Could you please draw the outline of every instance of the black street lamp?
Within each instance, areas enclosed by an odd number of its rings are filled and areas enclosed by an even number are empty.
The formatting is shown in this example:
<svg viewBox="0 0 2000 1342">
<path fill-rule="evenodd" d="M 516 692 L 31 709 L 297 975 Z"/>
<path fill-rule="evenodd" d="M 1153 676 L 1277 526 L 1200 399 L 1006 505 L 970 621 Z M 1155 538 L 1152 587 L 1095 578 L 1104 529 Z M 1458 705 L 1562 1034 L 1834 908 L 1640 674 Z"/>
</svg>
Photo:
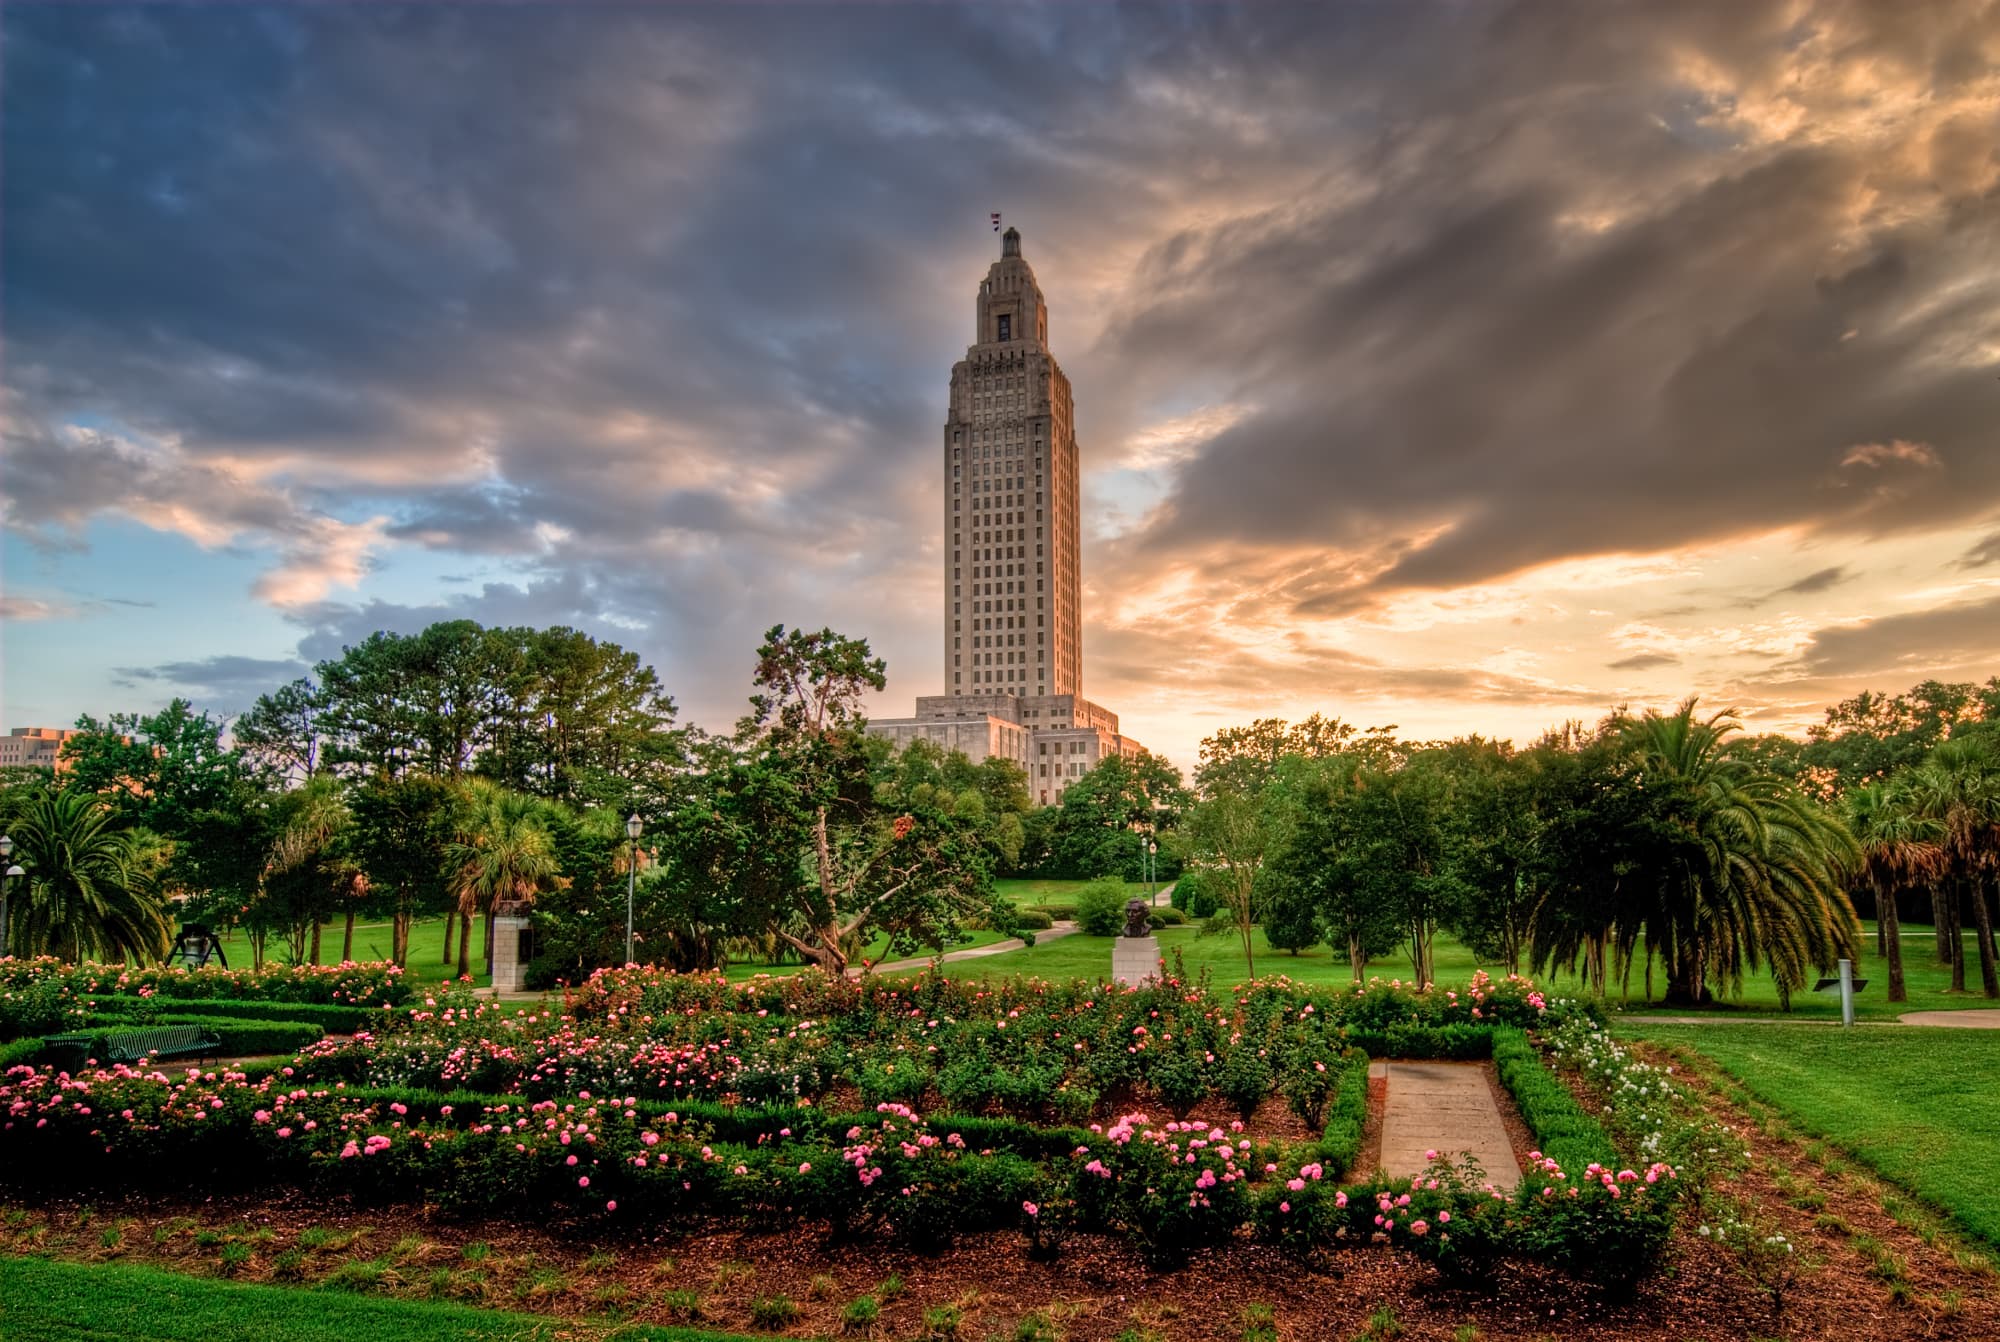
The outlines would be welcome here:
<svg viewBox="0 0 2000 1342">
<path fill-rule="evenodd" d="M 638 841 L 642 833 L 642 822 L 636 811 L 628 818 L 625 829 L 632 846 L 628 861 L 628 882 L 627 927 L 625 947 L 625 965 L 634 964 L 634 900 L 636 885 L 636 869 L 638 854 Z"/>
<path fill-rule="evenodd" d="M 0 835 L 0 863 L 7 863 L 4 872 L 0 872 L 0 959 L 11 954 L 11 933 L 9 895 L 13 881 L 26 874 L 22 867 L 10 861 L 16 846 L 10 836 Z"/>
</svg>

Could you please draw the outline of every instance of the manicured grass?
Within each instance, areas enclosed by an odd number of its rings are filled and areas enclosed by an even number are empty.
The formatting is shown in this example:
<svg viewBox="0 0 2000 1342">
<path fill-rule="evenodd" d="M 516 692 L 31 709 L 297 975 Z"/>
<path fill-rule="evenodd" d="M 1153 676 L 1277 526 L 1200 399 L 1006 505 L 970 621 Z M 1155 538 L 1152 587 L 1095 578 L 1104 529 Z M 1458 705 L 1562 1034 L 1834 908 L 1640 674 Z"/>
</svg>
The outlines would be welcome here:
<svg viewBox="0 0 2000 1342">
<path fill-rule="evenodd" d="M 453 936 L 452 964 L 441 963 L 446 919 L 437 918 L 413 924 L 406 969 L 415 982 L 445 982 L 455 977 L 457 956 L 456 932 Z M 353 958 L 360 963 L 388 960 L 392 929 L 388 921 L 356 923 Z M 321 963 L 338 964 L 344 936 L 344 922 L 332 922 L 321 927 Z M 240 931 L 229 932 L 221 940 L 231 968 L 247 968 L 252 964 L 251 947 Z M 470 963 L 477 986 L 488 986 L 491 978 L 484 973 L 483 930 L 477 918 L 473 924 L 473 952 Z M 274 936 L 266 941 L 267 963 L 284 963 L 285 943 Z"/>
<path fill-rule="evenodd" d="M 1042 907 L 1052 904 L 1073 904 L 1078 894 L 1090 882 L 1082 880 L 1003 878 L 995 880 L 994 887 L 999 894 L 1021 907 Z M 1125 881 L 1128 897 L 1146 897 L 1150 892 L 1165 888 L 1171 883 L 1163 880 L 1148 886 L 1146 882 Z"/>
<path fill-rule="evenodd" d="M 1616 1032 L 1688 1048 L 1709 1058 L 1805 1134 L 1824 1139 L 1955 1219 L 1965 1230 L 2000 1247 L 2000 1032 L 1900 1026 L 1845 1029 L 1715 1022 L 1692 1026 L 1623 1022 Z"/>
<path fill-rule="evenodd" d="M 724 971 L 730 981 L 739 981 L 761 974 L 782 975 L 800 972 L 804 967 L 797 959 L 775 964 L 758 960 L 732 961 Z M 979 947 L 1007 939 L 1006 933 L 982 929 L 967 930 L 961 938 L 942 949 L 952 951 Z M 887 937 L 876 937 L 864 951 L 864 956 L 873 963 L 890 954 Z M 919 951 L 914 958 L 925 958 L 927 952 Z"/>
<path fill-rule="evenodd" d="M 443 1303 L 418 1303 L 329 1292 L 229 1283 L 116 1264 L 83 1265 L 31 1258 L 0 1258 L 0 1336 L 11 1342 L 183 1342 L 351 1342 L 517 1342 L 598 1336 L 625 1342 L 744 1342 L 734 1335 L 679 1328 L 590 1329 L 585 1325 Z"/>
<path fill-rule="evenodd" d="M 1869 984 L 1857 997 L 1857 1017 L 1891 1022 L 1905 1011 L 2000 1006 L 1975 994 L 1955 995 L 1948 991 L 1949 971 L 1934 960 L 1934 941 L 1927 928 L 1905 936 L 1903 945 L 1909 1000 L 1899 1005 L 1886 1002 L 1887 962 L 1875 953 L 1873 925 L 1865 925 L 1864 952 L 1855 972 Z M 1104 976 L 1110 972 L 1110 939 L 1073 936 L 1042 945 L 951 965 L 953 975 L 1000 977 L 1021 974 L 1051 978 Z M 1158 935 L 1164 955 L 1179 947 L 1190 975 L 1206 967 L 1216 983 L 1239 983 L 1247 975 L 1240 941 L 1234 934 L 1198 938 L 1192 927 L 1161 929 Z M 1311 984 L 1346 985 L 1352 981 L 1347 959 L 1322 946 L 1295 955 L 1270 949 L 1260 930 L 1252 935 L 1259 975 L 1283 974 Z M 1438 983 L 1463 983 L 1481 968 L 1498 977 L 1504 972 L 1497 964 L 1478 961 L 1463 944 L 1441 933 L 1433 945 Z M 1724 1018 L 1732 1014 L 1777 1014 L 1780 1010 L 1777 992 L 1766 976 L 1746 980 L 1743 996 L 1701 1009 Z M 1642 966 L 1635 969 L 1629 995 L 1614 983 L 1604 1004 L 1609 1011 L 1681 1012 L 1660 1004 L 1665 984 L 1656 974 L 1654 999 L 1647 1001 Z M 1791 1012 L 1800 1018 L 1835 1018 L 1840 1012 L 1836 993 L 1794 995 Z M 1368 972 L 1385 980 L 1410 976 L 1407 957 L 1393 955 L 1373 961 Z M 1538 976 L 1546 988 L 1561 995 L 1583 996 L 1584 986 L 1576 976 L 1558 973 Z M 1967 955 L 1975 958 L 1971 981 L 1977 985 L 1976 952 L 1968 933 Z"/>
</svg>

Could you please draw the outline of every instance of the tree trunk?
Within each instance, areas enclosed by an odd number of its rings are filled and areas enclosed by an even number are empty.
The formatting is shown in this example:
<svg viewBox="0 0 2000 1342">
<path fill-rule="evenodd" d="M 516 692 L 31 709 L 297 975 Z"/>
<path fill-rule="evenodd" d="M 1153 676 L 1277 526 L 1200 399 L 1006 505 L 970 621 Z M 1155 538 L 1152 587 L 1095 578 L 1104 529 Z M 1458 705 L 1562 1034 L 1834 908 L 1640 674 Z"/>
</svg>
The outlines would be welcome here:
<svg viewBox="0 0 2000 1342">
<path fill-rule="evenodd" d="M 489 904 L 483 915 L 485 973 L 490 977 L 493 969 L 496 909 L 495 905 Z"/>
<path fill-rule="evenodd" d="M 471 911 L 461 911 L 458 916 L 459 920 L 459 943 L 457 967 L 457 976 L 461 978 L 470 977 L 470 953 L 469 949 L 472 932 Z"/>
<path fill-rule="evenodd" d="M 441 963 L 445 965 L 450 965 L 453 958 L 452 954 L 453 934 L 455 923 L 455 914 L 447 913 L 444 924 L 443 953 Z"/>
<path fill-rule="evenodd" d="M 2000 998 L 2000 969 L 1996 965 L 1994 925 L 1984 883 L 1973 877 L 1967 884 L 1975 912 L 1975 921 L 1983 994 L 1987 999 Z"/>
<path fill-rule="evenodd" d="M 1364 982 L 1367 962 L 1359 933 L 1350 932 L 1348 939 L 1348 953 L 1353 982 L 1359 984 Z"/>
<path fill-rule="evenodd" d="M 1878 929 L 1882 935 L 1888 972 L 1887 1000 L 1894 1003 L 1907 1001 L 1907 994 L 1900 941 L 1900 929 L 1897 903 L 1898 889 L 1877 885 Z"/>
<path fill-rule="evenodd" d="M 321 922 L 316 913 L 312 919 L 310 935 L 310 961 L 312 965 L 317 966 L 321 965 Z"/>
<path fill-rule="evenodd" d="M 343 942 L 342 962 L 353 962 L 353 946 L 356 915 L 354 909 L 350 906 L 346 912 Z"/>
<path fill-rule="evenodd" d="M 1946 907 L 1946 894 L 1949 884 L 1947 880 L 1938 877 L 1930 884 L 1936 959 L 1939 964 L 1950 964 L 1952 957 L 1950 949 L 1949 930 L 1950 919 Z"/>
<path fill-rule="evenodd" d="M 1946 882 L 1945 917 L 1949 946 L 1951 972 L 1950 991 L 1962 994 L 1966 989 L 1966 968 L 1962 929 L 1962 883 L 1955 879 Z"/>
</svg>

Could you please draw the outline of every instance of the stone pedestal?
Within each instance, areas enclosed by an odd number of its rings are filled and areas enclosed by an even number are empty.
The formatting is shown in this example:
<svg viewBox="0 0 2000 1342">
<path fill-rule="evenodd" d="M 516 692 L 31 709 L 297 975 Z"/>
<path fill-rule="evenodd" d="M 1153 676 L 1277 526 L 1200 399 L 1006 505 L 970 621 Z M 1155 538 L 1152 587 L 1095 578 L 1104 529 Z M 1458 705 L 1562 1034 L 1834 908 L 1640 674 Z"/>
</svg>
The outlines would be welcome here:
<svg viewBox="0 0 2000 1342">
<path fill-rule="evenodd" d="M 1157 979 L 1161 975 L 1159 942 L 1156 937 L 1150 934 L 1142 937 L 1119 937 L 1114 940 L 1112 962 L 1112 978 L 1115 982 L 1136 987 L 1149 979 Z"/>
<path fill-rule="evenodd" d="M 501 915 L 495 917 L 492 985 L 495 992 L 516 992 L 526 990 L 525 974 L 532 951 L 530 944 L 532 921 L 529 917 L 518 915 Z"/>
</svg>

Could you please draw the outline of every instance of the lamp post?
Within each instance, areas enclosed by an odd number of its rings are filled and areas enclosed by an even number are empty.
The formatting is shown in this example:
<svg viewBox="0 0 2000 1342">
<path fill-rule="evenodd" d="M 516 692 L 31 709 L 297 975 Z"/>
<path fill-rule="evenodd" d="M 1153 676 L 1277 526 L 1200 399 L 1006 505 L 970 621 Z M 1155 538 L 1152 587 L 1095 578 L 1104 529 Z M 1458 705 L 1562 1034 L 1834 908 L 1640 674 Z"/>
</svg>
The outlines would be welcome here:
<svg viewBox="0 0 2000 1342">
<path fill-rule="evenodd" d="M 9 897 L 13 880 L 25 874 L 20 866 L 11 864 L 11 857 L 16 845 L 10 836 L 0 835 L 0 862 L 8 864 L 0 875 L 0 959 L 11 954 Z"/>
<path fill-rule="evenodd" d="M 1149 904 L 1153 903 L 1157 897 L 1156 862 L 1157 842 L 1149 838 L 1147 845 L 1147 879 L 1149 887 Z"/>
<path fill-rule="evenodd" d="M 625 828 L 631 844 L 631 850 L 628 861 L 628 881 L 627 926 L 624 963 L 629 966 L 634 963 L 634 941 L 633 916 L 638 850 L 637 844 L 642 832 L 642 822 L 636 811 L 628 818 Z"/>
</svg>

